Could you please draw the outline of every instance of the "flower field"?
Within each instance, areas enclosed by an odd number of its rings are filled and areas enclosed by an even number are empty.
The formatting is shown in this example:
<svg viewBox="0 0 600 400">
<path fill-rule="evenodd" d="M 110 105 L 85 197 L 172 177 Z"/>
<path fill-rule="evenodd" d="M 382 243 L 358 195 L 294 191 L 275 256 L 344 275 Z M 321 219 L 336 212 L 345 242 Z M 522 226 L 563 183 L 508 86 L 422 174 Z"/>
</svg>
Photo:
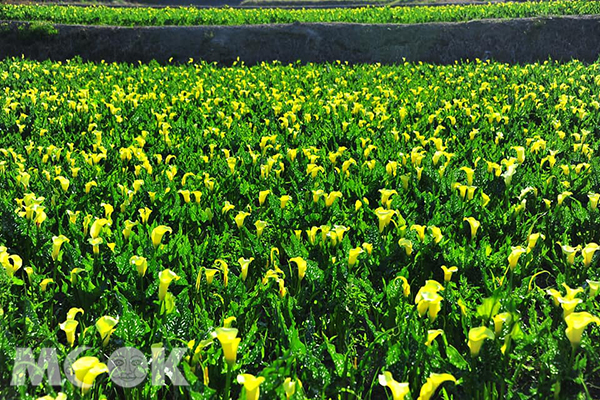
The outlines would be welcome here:
<svg viewBox="0 0 600 400">
<path fill-rule="evenodd" d="M 599 224 L 600 64 L 556 63 L 513 65 L 477 61 L 440 67 L 421 63 L 391 66 L 331 64 L 230 66 L 190 62 L 184 65 L 41 62 L 13 59 L 0 62 L 0 299 L 0 398 L 100 398 L 287 399 L 580 399 L 600 397 Z M 187 348 L 177 367 L 189 385 L 155 384 L 149 379 L 130 389 L 113 383 L 106 359 L 119 347 L 136 347 L 151 359 L 152 348 Z M 37 360 L 40 348 L 56 348 L 60 363 L 78 346 L 89 347 L 72 366 L 79 385 L 61 377 L 61 385 L 13 385 L 16 348 L 32 348 Z"/>
<path fill-rule="evenodd" d="M 600 14 L 600 0 L 557 0 L 553 1 L 492 3 L 483 5 L 460 5 L 405 7 L 376 7 L 313 9 L 290 9 L 270 8 L 248 9 L 220 8 L 200 9 L 191 7 L 171 8 L 114 8 L 103 6 L 81 7 L 75 6 L 5 5 L 0 5 L 0 20 L 45 21 L 54 23 L 132 26 L 197 25 L 238 25 L 307 22 L 339 22 L 376 24 L 387 23 L 397 24 L 402 23 L 453 22 L 494 18 L 507 19 L 514 18 L 594 14 Z"/>
</svg>

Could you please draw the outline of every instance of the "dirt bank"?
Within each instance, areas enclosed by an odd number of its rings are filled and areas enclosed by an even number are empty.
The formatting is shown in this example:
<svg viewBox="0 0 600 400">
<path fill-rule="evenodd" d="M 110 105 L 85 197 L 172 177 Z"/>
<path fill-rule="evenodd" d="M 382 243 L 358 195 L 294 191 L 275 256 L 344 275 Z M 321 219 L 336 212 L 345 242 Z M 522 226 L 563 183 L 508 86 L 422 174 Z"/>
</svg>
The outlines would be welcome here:
<svg viewBox="0 0 600 400">
<path fill-rule="evenodd" d="M 582 16 L 505 20 L 488 20 L 459 23 L 435 23 L 408 25 L 326 24 L 321 23 L 241 26 L 153 27 L 133 28 L 94 26 L 54 25 L 58 34 L 26 34 L 28 23 L 4 22 L 0 31 L 0 57 L 24 55 L 29 58 L 63 60 L 78 56 L 86 60 L 131 62 L 156 60 L 164 63 L 171 57 L 177 62 L 185 62 L 190 58 L 229 64 L 239 57 L 248 64 L 276 60 L 287 63 L 299 60 L 303 62 L 348 61 L 352 63 L 397 63 L 404 59 L 445 64 L 464 59 L 494 59 L 502 62 L 523 63 L 549 59 L 564 60 L 577 59 L 590 62 L 595 61 L 600 53 L 600 16 Z"/>
</svg>

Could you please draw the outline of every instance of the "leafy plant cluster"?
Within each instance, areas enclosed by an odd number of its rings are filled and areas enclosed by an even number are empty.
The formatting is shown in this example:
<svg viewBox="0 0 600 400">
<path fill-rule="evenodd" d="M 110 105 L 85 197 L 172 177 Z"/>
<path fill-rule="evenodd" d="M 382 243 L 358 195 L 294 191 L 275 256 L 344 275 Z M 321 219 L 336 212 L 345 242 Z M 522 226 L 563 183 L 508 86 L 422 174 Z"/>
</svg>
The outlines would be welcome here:
<svg viewBox="0 0 600 400">
<path fill-rule="evenodd" d="M 82 398 L 316 398 L 365 399 L 386 398 L 598 398 L 600 383 L 598 232 L 600 64 L 546 62 L 529 65 L 510 65 L 480 61 L 446 66 L 407 63 L 399 66 L 328 64 L 235 66 L 224 68 L 202 62 L 175 66 L 9 60 L 0 64 L 0 248 L 0 397 Z M 118 347 L 132 346 L 150 356 L 154 346 L 190 348 L 179 367 L 191 386 L 152 386 L 149 380 L 129 390 L 113 383 L 105 369 L 108 356 Z M 56 347 L 61 361 L 77 346 L 89 346 L 81 363 L 95 371 L 89 387 L 80 388 L 64 379 L 64 386 L 10 386 L 16 348 Z"/>
<path fill-rule="evenodd" d="M 310 22 L 340 22 L 381 24 L 382 23 L 411 23 L 467 21 L 476 19 L 499 18 L 503 19 L 514 18 L 596 14 L 600 14 L 600 2 L 583 0 L 558 0 L 556 1 L 522 2 L 506 2 L 477 5 L 422 6 L 418 7 L 377 7 L 310 9 L 288 9 L 274 8 L 244 9 L 222 8 L 201 9 L 192 7 L 172 8 L 114 8 L 103 6 L 92 6 L 86 7 L 50 5 L 20 5 L 4 4 L 0 5 L 0 20 L 43 21 L 55 23 L 132 26 L 195 25 L 235 25 Z"/>
</svg>

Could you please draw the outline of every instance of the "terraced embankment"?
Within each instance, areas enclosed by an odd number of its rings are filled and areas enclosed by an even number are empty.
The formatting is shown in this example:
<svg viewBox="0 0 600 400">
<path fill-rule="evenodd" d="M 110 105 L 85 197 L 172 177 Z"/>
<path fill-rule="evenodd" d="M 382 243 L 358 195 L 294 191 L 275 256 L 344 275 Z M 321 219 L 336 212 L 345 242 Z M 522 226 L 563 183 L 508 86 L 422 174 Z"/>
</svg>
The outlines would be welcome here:
<svg viewBox="0 0 600 400">
<path fill-rule="evenodd" d="M 301 60 L 305 62 L 346 61 L 353 63 L 366 62 L 396 63 L 405 60 L 439 63 L 451 63 L 460 59 L 490 58 L 504 62 L 529 62 L 548 59 L 594 61 L 600 53 L 600 15 L 569 17 L 474 21 L 463 23 L 435 23 L 402 25 L 390 24 L 374 25 L 341 23 L 331 24 L 313 23 L 242 26 L 152 27 L 137 27 L 133 28 L 100 26 L 54 25 L 58 33 L 50 35 L 26 34 L 28 23 L 18 22 L 6 22 L 1 34 L 3 38 L 0 42 L 0 57 L 23 55 L 28 58 L 63 60 L 78 56 L 85 60 L 133 62 L 154 60 L 165 62 L 172 58 L 176 62 L 185 62 L 191 58 L 229 64 L 238 58 L 249 64 L 275 60 L 285 63 Z"/>
</svg>

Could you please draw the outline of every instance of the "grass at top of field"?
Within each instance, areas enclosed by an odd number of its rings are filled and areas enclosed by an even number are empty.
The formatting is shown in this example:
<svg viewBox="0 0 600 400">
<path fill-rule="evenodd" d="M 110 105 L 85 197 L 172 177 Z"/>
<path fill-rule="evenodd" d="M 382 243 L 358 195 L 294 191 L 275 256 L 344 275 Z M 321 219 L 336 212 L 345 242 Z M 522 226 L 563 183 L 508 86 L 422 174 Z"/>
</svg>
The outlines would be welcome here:
<svg viewBox="0 0 600 400">
<path fill-rule="evenodd" d="M 394 66 L 330 64 L 233 66 L 226 68 L 207 63 L 178 65 L 58 62 L 11 59 L 0 62 L 0 332 L 0 398 L 100 400 L 118 398 L 258 399 L 249 380 L 260 386 L 261 399 L 329 399 L 348 392 L 351 399 L 408 399 L 447 399 L 600 398 L 600 229 L 600 128 L 600 65 L 575 62 L 514 65 L 480 61 L 443 66 L 412 62 Z M 190 385 L 152 385 L 149 378 L 138 387 L 124 390 L 105 366 L 116 348 L 136 347 L 159 369 L 152 349 L 187 349 L 176 366 Z M 41 347 L 54 348 L 61 366 L 72 349 L 87 345 L 75 374 L 88 385 L 62 379 L 56 384 L 10 386 L 17 348 L 32 348 L 36 359 Z"/>
<path fill-rule="evenodd" d="M 222 8 L 204 9 L 190 8 L 113 8 L 101 6 L 93 7 L 75 7 L 24 5 L 0 5 L 0 20 L 47 21 L 55 23 L 74 24 L 87 24 L 135 26 L 190 25 L 230 25 L 308 22 L 398 23 L 415 23 L 464 21 L 489 18 L 510 18 L 565 15 L 600 14 L 600 1 L 558 0 L 550 2 L 500 3 L 482 5 L 415 7 L 384 7 L 317 9 L 244 9 Z"/>
</svg>

